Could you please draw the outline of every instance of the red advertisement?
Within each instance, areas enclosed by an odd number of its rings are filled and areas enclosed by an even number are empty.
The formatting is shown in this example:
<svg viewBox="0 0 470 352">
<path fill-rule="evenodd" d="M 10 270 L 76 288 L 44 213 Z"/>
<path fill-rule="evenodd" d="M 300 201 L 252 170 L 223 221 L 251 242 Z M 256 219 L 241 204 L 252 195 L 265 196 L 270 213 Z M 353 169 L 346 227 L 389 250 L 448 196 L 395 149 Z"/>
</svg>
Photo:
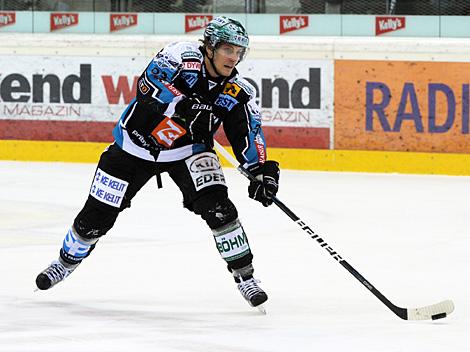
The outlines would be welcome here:
<svg viewBox="0 0 470 352">
<path fill-rule="evenodd" d="M 53 31 L 59 30 L 65 28 L 77 25 L 79 22 L 79 14 L 77 13 L 51 13 L 50 18 L 50 30 Z"/>
<path fill-rule="evenodd" d="M 406 18 L 404 17 L 381 16 L 380 16 L 376 16 L 376 27 L 375 34 L 376 36 L 391 32 L 397 31 L 405 28 L 406 26 Z"/>
<path fill-rule="evenodd" d="M 280 16 L 280 34 L 282 34 L 293 31 L 308 27 L 309 23 L 309 16 L 301 15 L 303 16 Z"/>
<path fill-rule="evenodd" d="M 138 15 L 136 14 L 132 14 L 126 13 L 128 14 L 110 14 L 110 30 L 111 32 L 120 30 L 135 26 L 138 24 Z"/>
<path fill-rule="evenodd" d="M 16 13 L 14 12 L 0 12 L 0 27 L 2 27 L 14 24 L 16 23 Z"/>
<path fill-rule="evenodd" d="M 186 33 L 191 32 L 197 30 L 204 29 L 213 18 L 213 16 L 211 15 L 185 15 L 185 31 Z"/>
</svg>

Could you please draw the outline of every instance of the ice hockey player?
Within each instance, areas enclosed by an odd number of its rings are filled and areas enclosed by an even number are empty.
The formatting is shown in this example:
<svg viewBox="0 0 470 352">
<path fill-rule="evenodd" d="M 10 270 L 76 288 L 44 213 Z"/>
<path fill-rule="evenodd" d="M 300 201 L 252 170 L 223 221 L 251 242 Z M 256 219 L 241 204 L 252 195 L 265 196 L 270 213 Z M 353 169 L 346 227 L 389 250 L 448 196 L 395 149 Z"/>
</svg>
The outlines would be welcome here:
<svg viewBox="0 0 470 352">
<path fill-rule="evenodd" d="M 202 43 L 178 42 L 166 46 L 155 56 L 139 78 L 135 98 L 124 111 L 113 132 L 115 140 L 100 157 L 86 202 L 64 238 L 59 258 L 37 276 L 36 282 L 38 289 L 47 290 L 70 275 L 84 259 L 90 255 L 100 238 L 112 228 L 119 213 L 130 206 L 132 199 L 148 180 L 155 176 L 160 181 L 160 174 L 166 171 L 182 192 L 184 207 L 202 217 L 212 231 L 218 251 L 226 263 L 241 293 L 251 306 L 259 306 L 267 300 L 267 295 L 258 285 L 259 281 L 253 277 L 252 253 L 235 206 L 228 197 L 227 188 L 219 160 L 213 149 L 213 134 L 222 125 L 238 161 L 256 176 L 256 181 L 251 182 L 248 188 L 249 196 L 266 206 L 270 205 L 278 190 L 279 170 L 277 161 L 266 160 L 266 143 L 261 127 L 260 109 L 255 102 L 255 90 L 246 80 L 240 77 L 235 67 L 245 56 L 249 43 L 248 34 L 240 22 L 220 15 L 212 20 L 205 29 Z"/>
</svg>

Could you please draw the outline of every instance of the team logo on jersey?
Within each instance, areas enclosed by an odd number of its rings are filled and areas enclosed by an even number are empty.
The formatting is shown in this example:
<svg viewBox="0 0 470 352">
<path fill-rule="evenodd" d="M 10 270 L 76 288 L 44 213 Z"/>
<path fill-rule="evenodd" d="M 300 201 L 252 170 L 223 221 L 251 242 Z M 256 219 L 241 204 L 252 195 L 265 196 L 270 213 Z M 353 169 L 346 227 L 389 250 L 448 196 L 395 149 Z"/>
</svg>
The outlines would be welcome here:
<svg viewBox="0 0 470 352">
<path fill-rule="evenodd" d="M 188 72 L 186 71 L 181 73 L 181 77 L 185 80 L 189 87 L 191 88 L 194 86 L 198 79 L 198 74 L 195 72 Z"/>
<path fill-rule="evenodd" d="M 144 79 L 143 78 L 139 80 L 139 89 L 141 93 L 145 95 L 146 94 L 148 93 L 150 89 L 146 84 Z"/>
<path fill-rule="evenodd" d="M 151 135 L 156 139 L 158 143 L 166 147 L 170 148 L 173 144 L 175 140 L 186 134 L 186 130 L 174 121 L 167 117 L 165 117 L 157 126 L 152 132 Z"/>
<path fill-rule="evenodd" d="M 214 104 L 221 107 L 225 108 L 229 111 L 231 111 L 236 104 L 238 104 L 238 101 L 231 96 L 226 94 L 222 94 L 220 95 L 219 95 L 215 103 Z"/>
<path fill-rule="evenodd" d="M 240 91 L 242 89 L 237 84 L 233 83 L 227 83 L 224 89 L 223 94 L 227 94 L 233 97 L 236 97 Z"/>
</svg>

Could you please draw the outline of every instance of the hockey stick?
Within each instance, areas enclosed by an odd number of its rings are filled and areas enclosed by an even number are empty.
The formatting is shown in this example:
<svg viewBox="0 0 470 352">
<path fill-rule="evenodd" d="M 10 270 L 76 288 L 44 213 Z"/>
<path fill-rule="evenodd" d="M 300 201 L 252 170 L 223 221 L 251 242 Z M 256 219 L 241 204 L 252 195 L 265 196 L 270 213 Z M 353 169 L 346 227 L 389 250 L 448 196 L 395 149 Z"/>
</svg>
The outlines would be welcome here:
<svg viewBox="0 0 470 352">
<path fill-rule="evenodd" d="M 432 305 L 417 308 L 410 309 L 398 307 L 391 302 L 344 259 L 303 221 L 276 197 L 273 197 L 273 202 L 305 232 L 322 247 L 340 264 L 395 314 L 402 319 L 407 320 L 434 320 L 444 318 L 454 310 L 454 303 L 450 300 L 443 301 Z M 236 159 L 228 152 L 214 139 L 214 147 L 221 155 L 241 173 L 250 180 L 255 180 L 255 178 L 251 173 L 238 163 Z"/>
</svg>

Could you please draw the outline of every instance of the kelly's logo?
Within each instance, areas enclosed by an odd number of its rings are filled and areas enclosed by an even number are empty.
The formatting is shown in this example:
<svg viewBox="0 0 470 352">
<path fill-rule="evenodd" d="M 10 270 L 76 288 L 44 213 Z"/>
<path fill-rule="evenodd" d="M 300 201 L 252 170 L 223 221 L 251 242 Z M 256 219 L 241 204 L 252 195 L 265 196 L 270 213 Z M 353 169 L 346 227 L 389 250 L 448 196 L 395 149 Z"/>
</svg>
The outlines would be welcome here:
<svg viewBox="0 0 470 352">
<path fill-rule="evenodd" d="M 280 34 L 282 34 L 293 31 L 308 27 L 309 23 L 309 17 L 307 16 L 280 16 Z"/>
<path fill-rule="evenodd" d="M 16 23 L 16 13 L 14 12 L 0 12 L 0 27 L 11 25 Z"/>
<path fill-rule="evenodd" d="M 375 34 L 378 35 L 384 34 L 390 32 L 396 31 L 402 29 L 404 29 L 406 24 L 406 18 L 404 17 L 396 17 L 384 16 L 386 17 L 377 16 L 376 19 L 376 29 Z"/>
<path fill-rule="evenodd" d="M 120 30 L 135 26 L 138 24 L 138 15 L 136 14 L 110 14 L 110 30 L 111 32 Z"/>
<path fill-rule="evenodd" d="M 185 18 L 185 33 L 205 28 L 213 18 L 213 16 L 211 15 L 186 15 Z"/>
<path fill-rule="evenodd" d="M 51 13 L 50 16 L 50 30 L 53 31 L 58 30 L 76 25 L 79 23 L 79 14 L 77 13 Z"/>
</svg>

